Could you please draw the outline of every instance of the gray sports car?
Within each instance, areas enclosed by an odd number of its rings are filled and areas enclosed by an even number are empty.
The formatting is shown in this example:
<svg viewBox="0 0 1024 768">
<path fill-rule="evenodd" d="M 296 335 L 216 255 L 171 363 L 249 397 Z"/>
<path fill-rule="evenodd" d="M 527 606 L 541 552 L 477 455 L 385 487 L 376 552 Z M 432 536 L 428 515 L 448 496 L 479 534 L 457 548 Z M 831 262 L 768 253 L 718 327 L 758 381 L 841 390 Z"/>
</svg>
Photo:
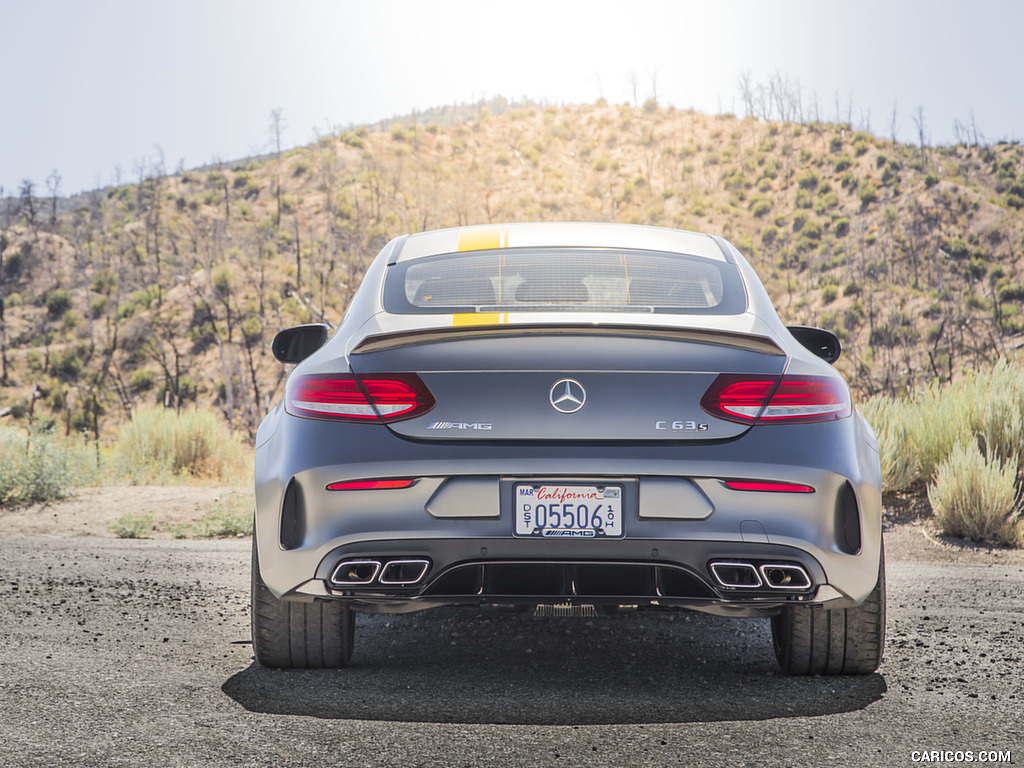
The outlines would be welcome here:
<svg viewBox="0 0 1024 768">
<path fill-rule="evenodd" d="M 265 417 L 256 438 L 256 507 L 252 573 L 252 630 L 256 659 L 272 667 L 340 667 L 349 663 L 354 643 L 354 612 L 407 612 L 453 604 L 520 607 L 571 606 L 560 610 L 685 609 L 741 617 L 770 617 L 776 657 L 793 674 L 870 673 L 879 667 L 884 643 L 885 585 L 880 519 L 880 469 L 877 442 L 832 363 L 841 353 L 838 338 L 823 329 L 784 326 L 748 261 L 720 237 L 668 229 L 610 224 L 542 223 L 457 228 L 397 237 L 376 256 L 334 337 L 323 324 L 300 326 L 279 332 L 272 345 L 277 359 L 294 364 L 282 401 Z"/>
</svg>

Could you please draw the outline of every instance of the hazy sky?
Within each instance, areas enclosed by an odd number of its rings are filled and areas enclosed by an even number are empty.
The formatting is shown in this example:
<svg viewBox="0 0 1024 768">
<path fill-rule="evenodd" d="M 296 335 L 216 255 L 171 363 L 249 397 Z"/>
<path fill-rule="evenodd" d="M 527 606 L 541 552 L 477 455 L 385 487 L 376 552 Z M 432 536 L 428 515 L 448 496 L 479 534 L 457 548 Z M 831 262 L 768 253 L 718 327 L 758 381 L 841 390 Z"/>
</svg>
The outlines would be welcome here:
<svg viewBox="0 0 1024 768">
<path fill-rule="evenodd" d="M 628 71 L 640 75 L 640 101 L 651 94 L 653 72 L 660 103 L 709 112 L 744 112 L 737 79 L 744 70 L 765 84 L 775 72 L 801 84 L 806 108 L 816 93 L 822 117 L 835 120 L 837 99 L 844 119 L 852 99 L 854 125 L 868 123 L 874 132 L 888 137 L 895 102 L 899 139 L 917 138 L 911 116 L 921 107 L 932 142 L 952 142 L 954 119 L 967 122 L 972 109 L 979 129 L 989 140 L 1024 137 L 1024 103 L 1020 61 L 1024 2 L 913 0 L 702 2 L 507 0 L 471 2 L 382 0 L 0 0 L 0 185 L 8 196 L 28 177 L 43 195 L 51 170 L 60 173 L 63 195 L 113 183 L 118 166 L 125 182 L 162 150 L 168 171 L 268 151 L 270 110 L 283 109 L 285 145 L 307 144 L 332 127 L 371 122 L 421 109 L 500 95 L 563 103 L 593 102 L 600 94 L 615 104 L 631 99 Z"/>
</svg>

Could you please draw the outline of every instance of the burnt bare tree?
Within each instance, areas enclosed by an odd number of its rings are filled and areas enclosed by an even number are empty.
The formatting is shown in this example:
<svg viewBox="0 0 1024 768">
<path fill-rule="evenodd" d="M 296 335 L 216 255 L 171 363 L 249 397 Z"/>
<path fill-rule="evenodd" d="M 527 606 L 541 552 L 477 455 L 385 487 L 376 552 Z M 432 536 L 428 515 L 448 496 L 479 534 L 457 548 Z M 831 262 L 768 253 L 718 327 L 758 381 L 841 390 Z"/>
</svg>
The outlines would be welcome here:
<svg viewBox="0 0 1024 768">
<path fill-rule="evenodd" d="M 927 161 L 926 148 L 928 145 L 923 107 L 919 106 L 917 110 L 912 117 L 914 124 L 917 129 L 922 163 L 926 165 Z"/>
<path fill-rule="evenodd" d="M 275 154 L 275 178 L 274 182 L 275 190 L 276 206 L 275 226 L 280 228 L 282 199 L 280 163 L 281 159 L 281 143 L 284 126 L 283 116 L 283 109 L 279 107 L 271 111 L 269 130 Z"/>
<path fill-rule="evenodd" d="M 53 169 L 46 180 L 47 189 L 49 193 L 51 204 L 50 225 L 55 226 L 57 222 L 57 203 L 61 177 L 57 170 Z"/>
<path fill-rule="evenodd" d="M 6 385 L 8 381 L 8 361 L 7 356 L 8 348 L 6 322 L 4 313 L 6 294 L 4 253 L 9 244 L 9 240 L 5 232 L 0 231 L 0 385 Z"/>
<path fill-rule="evenodd" d="M 29 226 L 38 240 L 38 227 L 36 203 L 34 190 L 35 186 L 31 179 L 26 178 L 22 182 L 19 192 L 19 211 L 26 217 Z"/>
</svg>

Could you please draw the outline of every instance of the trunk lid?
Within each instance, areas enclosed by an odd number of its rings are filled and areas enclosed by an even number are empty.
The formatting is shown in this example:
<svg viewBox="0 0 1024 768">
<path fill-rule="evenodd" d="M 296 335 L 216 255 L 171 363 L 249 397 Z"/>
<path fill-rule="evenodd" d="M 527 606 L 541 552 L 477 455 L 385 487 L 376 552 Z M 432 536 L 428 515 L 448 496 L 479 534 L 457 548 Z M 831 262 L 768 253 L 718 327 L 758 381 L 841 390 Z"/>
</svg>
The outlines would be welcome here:
<svg viewBox="0 0 1024 768">
<path fill-rule="evenodd" d="M 531 328 L 451 329 L 369 336 L 348 356 L 353 373 L 363 378 L 376 373 L 416 373 L 437 400 L 434 409 L 420 416 L 387 424 L 395 433 L 409 438 L 430 440 L 619 441 L 701 441 L 734 438 L 750 426 L 715 418 L 700 407 L 701 398 L 722 372 L 781 377 L 788 357 L 765 336 L 683 329 L 535 327 Z"/>
</svg>

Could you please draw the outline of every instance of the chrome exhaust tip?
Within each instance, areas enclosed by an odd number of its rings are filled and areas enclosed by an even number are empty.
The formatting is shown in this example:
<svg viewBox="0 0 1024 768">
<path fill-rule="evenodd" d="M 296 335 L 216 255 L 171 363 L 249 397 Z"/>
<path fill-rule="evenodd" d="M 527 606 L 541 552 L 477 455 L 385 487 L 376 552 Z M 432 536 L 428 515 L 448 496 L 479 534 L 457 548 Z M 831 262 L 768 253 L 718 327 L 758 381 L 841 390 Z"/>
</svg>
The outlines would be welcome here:
<svg viewBox="0 0 1024 768">
<path fill-rule="evenodd" d="M 811 586 L 810 576 L 802 566 L 794 564 L 762 564 L 759 569 L 766 585 L 772 589 L 793 590 L 804 590 Z"/>
<path fill-rule="evenodd" d="M 709 571 L 720 586 L 732 589 L 756 589 L 762 587 L 762 580 L 756 568 L 751 563 L 718 561 L 709 563 Z"/>
<path fill-rule="evenodd" d="M 427 559 L 400 559 L 388 561 L 384 566 L 379 580 L 379 584 L 406 586 L 413 585 L 421 581 L 426 574 L 430 564 Z"/>
<path fill-rule="evenodd" d="M 376 578 L 382 567 L 381 563 L 376 560 L 362 559 L 364 560 L 346 560 L 339 563 L 332 574 L 330 579 L 332 584 L 343 586 L 359 586 L 371 584 Z"/>
</svg>

